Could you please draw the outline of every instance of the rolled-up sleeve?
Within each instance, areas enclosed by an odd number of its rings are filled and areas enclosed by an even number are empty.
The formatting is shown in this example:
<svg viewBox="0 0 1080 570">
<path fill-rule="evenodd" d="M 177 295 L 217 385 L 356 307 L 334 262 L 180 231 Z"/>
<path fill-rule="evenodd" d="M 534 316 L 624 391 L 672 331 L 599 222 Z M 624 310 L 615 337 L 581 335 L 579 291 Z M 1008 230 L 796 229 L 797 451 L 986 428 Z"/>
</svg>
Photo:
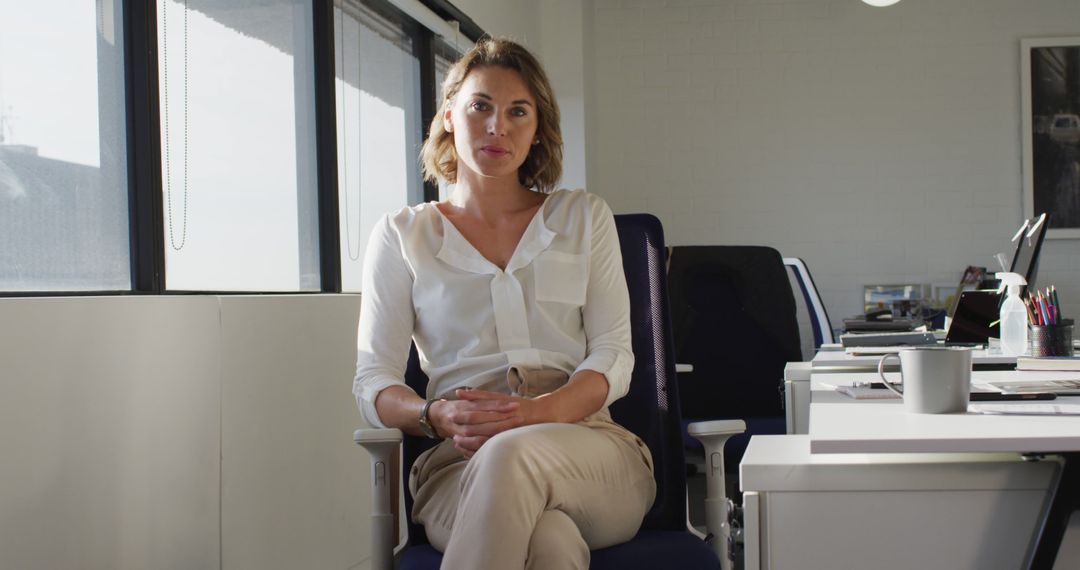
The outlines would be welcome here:
<svg viewBox="0 0 1080 570">
<path fill-rule="evenodd" d="M 405 386 L 404 375 L 415 317 L 412 300 L 413 275 L 404 259 L 400 237 L 385 216 L 374 227 L 366 249 L 362 276 L 361 309 L 358 327 L 357 352 L 357 366 L 353 384 L 353 392 L 362 415 L 367 422 L 376 427 L 386 427 L 378 416 L 374 403 L 379 393 L 387 387 L 397 385 Z"/>
<path fill-rule="evenodd" d="M 634 361 L 631 339 L 629 296 L 623 269 L 619 240 L 612 213 L 607 204 L 598 197 L 591 195 L 591 241 L 589 261 L 589 277 L 583 313 L 583 320 L 587 343 L 585 358 L 574 372 L 587 369 L 603 374 L 608 382 L 609 389 L 605 407 L 628 393 Z"/>
</svg>

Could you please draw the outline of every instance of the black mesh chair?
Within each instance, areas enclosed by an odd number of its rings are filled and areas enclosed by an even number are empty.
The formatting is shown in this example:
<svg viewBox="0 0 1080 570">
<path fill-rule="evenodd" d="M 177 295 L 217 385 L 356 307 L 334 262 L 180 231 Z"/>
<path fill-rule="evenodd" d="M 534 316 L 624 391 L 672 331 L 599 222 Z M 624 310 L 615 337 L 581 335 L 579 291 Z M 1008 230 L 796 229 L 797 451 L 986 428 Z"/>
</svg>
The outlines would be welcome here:
<svg viewBox="0 0 1080 570">
<path fill-rule="evenodd" d="M 653 454 L 657 487 L 656 499 L 637 536 L 628 543 L 593 551 L 591 568 L 671 570 L 721 568 L 715 549 L 726 547 L 720 540 L 712 548 L 687 530 L 686 487 L 678 391 L 675 379 L 665 266 L 665 250 L 661 223 L 650 214 L 615 215 L 631 302 L 632 340 L 635 362 L 629 393 L 610 407 L 614 419 L 643 439 Z M 401 478 L 392 472 L 400 430 L 357 430 L 354 439 L 371 453 L 374 492 L 384 494 L 373 501 L 373 569 L 391 569 L 396 532 L 393 509 L 396 484 Z M 409 543 L 401 554 L 399 569 L 437 569 L 443 556 L 427 542 L 422 526 L 408 523 Z M 434 442 L 421 438 L 405 435 L 403 445 L 403 459 L 406 472 L 418 455 Z M 423 394 L 427 379 L 418 367 L 415 349 L 411 355 L 405 381 L 419 393 Z M 705 430 L 721 447 L 728 436 L 742 428 L 738 425 L 705 426 Z M 406 492 L 406 513 L 411 512 L 412 500 Z M 718 527 L 713 533 L 719 535 L 724 531 Z"/>
<path fill-rule="evenodd" d="M 796 306 L 787 271 L 781 256 L 774 248 L 758 246 L 680 246 L 672 248 L 669 273 L 676 362 L 693 366 L 692 371 L 679 374 L 679 384 L 683 416 L 687 422 L 723 418 L 740 418 L 746 421 L 748 433 L 733 438 L 726 448 L 726 465 L 737 466 L 750 436 L 754 434 L 781 434 L 786 432 L 782 395 L 783 373 L 787 362 L 802 361 Z M 687 447 L 696 447 L 696 443 L 687 439 Z"/>
</svg>

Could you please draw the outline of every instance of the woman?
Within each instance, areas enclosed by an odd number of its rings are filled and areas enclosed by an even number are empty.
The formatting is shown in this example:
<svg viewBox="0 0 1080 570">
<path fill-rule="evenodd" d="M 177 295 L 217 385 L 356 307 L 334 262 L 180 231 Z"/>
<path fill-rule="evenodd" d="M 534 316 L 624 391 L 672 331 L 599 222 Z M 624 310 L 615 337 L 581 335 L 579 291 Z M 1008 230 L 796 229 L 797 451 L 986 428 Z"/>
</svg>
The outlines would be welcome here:
<svg viewBox="0 0 1080 570">
<path fill-rule="evenodd" d="M 445 440 L 415 462 L 408 481 L 415 500 L 412 519 L 424 526 L 431 544 L 444 553 L 444 569 L 587 568 L 590 551 L 632 539 L 656 495 L 650 455 L 641 441 L 609 418 L 607 406 L 627 392 L 634 359 L 630 349 L 629 303 L 613 216 L 604 201 L 582 191 L 551 190 L 561 175 L 562 151 L 558 109 L 547 78 L 535 58 L 519 45 L 504 39 L 483 39 L 451 68 L 443 85 L 445 97 L 422 150 L 426 178 L 455 184 L 449 200 L 404 209 L 383 219 L 372 232 L 365 264 L 354 392 L 363 415 L 372 424 Z M 415 394 L 402 380 L 411 338 L 430 381 L 424 398 Z"/>
</svg>

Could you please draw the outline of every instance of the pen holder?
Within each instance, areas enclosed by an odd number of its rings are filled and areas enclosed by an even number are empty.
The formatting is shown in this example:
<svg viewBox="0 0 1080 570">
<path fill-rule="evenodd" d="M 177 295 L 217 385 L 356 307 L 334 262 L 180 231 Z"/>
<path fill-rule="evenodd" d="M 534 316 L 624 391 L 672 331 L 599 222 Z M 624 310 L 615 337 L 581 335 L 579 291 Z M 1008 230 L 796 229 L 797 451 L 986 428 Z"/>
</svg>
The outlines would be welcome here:
<svg viewBox="0 0 1080 570">
<path fill-rule="evenodd" d="M 1037 357 L 1057 357 L 1074 356 L 1074 351 L 1072 342 L 1073 324 L 1060 324 L 1058 325 L 1030 325 L 1031 355 Z"/>
</svg>

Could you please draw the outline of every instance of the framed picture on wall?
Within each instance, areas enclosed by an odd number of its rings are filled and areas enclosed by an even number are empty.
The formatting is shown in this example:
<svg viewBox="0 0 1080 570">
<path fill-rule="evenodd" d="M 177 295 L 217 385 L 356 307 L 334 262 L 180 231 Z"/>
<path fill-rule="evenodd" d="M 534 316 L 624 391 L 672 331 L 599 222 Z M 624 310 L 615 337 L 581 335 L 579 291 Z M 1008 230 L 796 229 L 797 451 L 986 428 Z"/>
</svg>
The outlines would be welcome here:
<svg viewBox="0 0 1080 570">
<path fill-rule="evenodd" d="M 925 295 L 926 287 L 922 284 L 897 284 L 893 285 L 864 285 L 864 311 L 868 313 L 875 310 L 886 309 L 890 310 L 894 318 L 910 318 L 920 314 Z"/>
<path fill-rule="evenodd" d="M 1026 39 L 1021 41 L 1022 128 L 1023 152 L 1024 214 L 1029 219 L 1046 211 L 1050 214 L 1047 238 L 1080 238 L 1080 37 Z"/>
</svg>

